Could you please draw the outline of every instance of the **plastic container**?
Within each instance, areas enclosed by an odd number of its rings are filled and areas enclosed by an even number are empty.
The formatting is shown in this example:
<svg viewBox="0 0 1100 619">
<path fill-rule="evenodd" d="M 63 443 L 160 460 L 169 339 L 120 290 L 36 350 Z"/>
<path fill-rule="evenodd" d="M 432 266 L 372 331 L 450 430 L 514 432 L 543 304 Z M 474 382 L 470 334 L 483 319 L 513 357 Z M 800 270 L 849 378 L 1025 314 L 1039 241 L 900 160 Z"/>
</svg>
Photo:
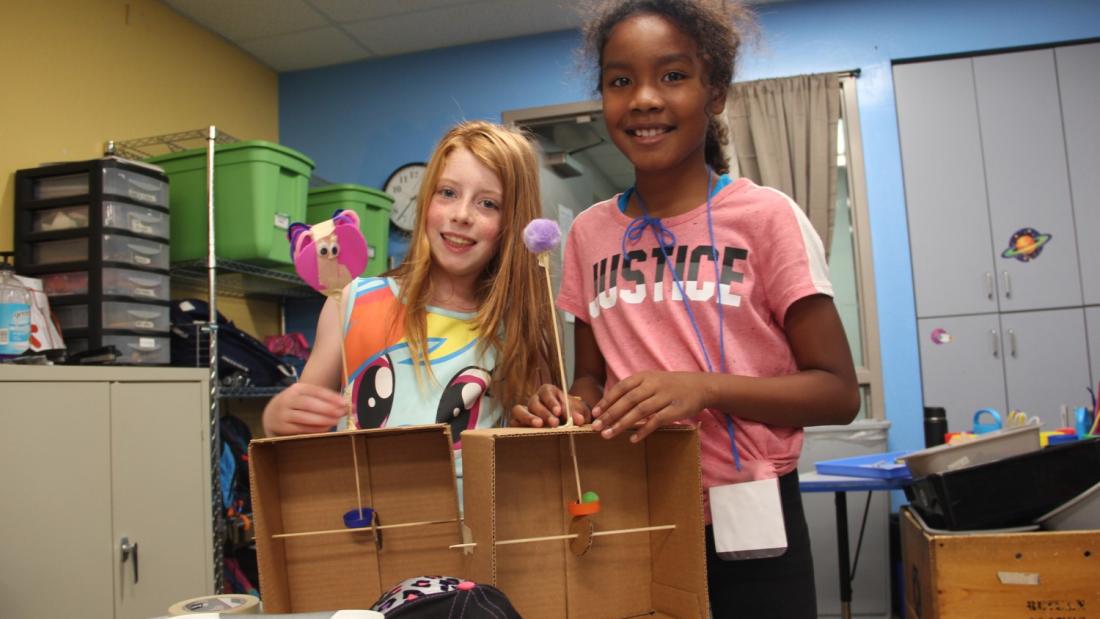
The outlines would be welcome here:
<svg viewBox="0 0 1100 619">
<path fill-rule="evenodd" d="M 170 361 L 170 344 L 168 335 L 162 336 L 119 334 L 107 334 L 100 337 L 98 347 L 115 346 L 121 355 L 116 362 L 120 364 L 151 365 L 168 365 Z M 85 337 L 76 337 L 71 339 L 66 339 L 67 350 L 70 355 L 89 350 L 89 339 Z"/>
<path fill-rule="evenodd" d="M 912 485 L 905 488 L 905 493 L 911 504 L 930 526 L 952 530 L 1002 528 L 1029 524 L 1100 482 L 1100 438 L 1053 446 L 988 463 L 915 479 Z"/>
<path fill-rule="evenodd" d="M 149 207 L 119 202 L 106 201 L 101 204 L 102 221 L 103 227 L 117 229 L 167 240 L 169 236 L 169 216 L 167 212 Z M 33 210 L 30 214 L 31 233 L 48 232 L 63 230 L 85 229 L 89 227 L 89 205 L 78 205 Z"/>
<path fill-rule="evenodd" d="M 170 295 L 170 283 L 167 275 L 132 269 L 105 267 L 100 272 L 102 279 L 102 295 L 123 296 L 152 300 L 167 301 Z M 40 275 L 46 295 L 53 297 L 61 297 L 71 295 L 83 295 L 89 293 L 89 272 L 85 271 L 67 272 Z"/>
<path fill-rule="evenodd" d="M 292 221 L 305 221 L 308 180 L 314 166 L 313 160 L 298 152 L 271 142 L 248 141 L 216 146 L 215 151 L 214 191 L 216 251 L 219 257 L 268 265 L 292 265 L 286 231 Z M 158 156 L 148 160 L 164 168 L 170 179 L 171 245 L 171 261 L 176 262 L 206 258 L 207 252 L 206 148 L 201 148 Z"/>
<path fill-rule="evenodd" d="M 53 312 L 63 330 L 93 328 L 167 332 L 170 326 L 168 306 L 120 301 L 105 301 L 99 305 L 100 324 L 89 324 L 89 306 L 84 304 L 54 306 Z"/>
<path fill-rule="evenodd" d="M 6 260 L 0 264 L 0 357 L 13 357 L 23 354 L 30 346 L 31 308 L 31 296 L 29 291 L 22 283 L 15 279 L 13 267 Z"/>
<path fill-rule="evenodd" d="M 369 260 L 363 276 L 376 276 L 387 270 L 388 259 L 389 217 L 394 199 L 387 193 L 361 185 L 353 184 L 337 184 L 311 189 L 308 194 L 306 222 L 311 225 L 331 218 L 337 209 L 351 210 L 356 212 L 360 220 L 360 228 L 367 243 Z"/>
<path fill-rule="evenodd" d="M 999 459 L 1040 449 L 1039 424 L 1027 424 L 1029 425 L 990 432 L 978 436 L 972 441 L 954 445 L 940 445 L 911 453 L 902 457 L 914 478 L 937 473 L 942 473 L 995 461 Z"/>
<path fill-rule="evenodd" d="M 123 263 L 143 267 L 167 270 L 169 266 L 168 244 L 162 242 L 123 235 L 103 234 L 101 257 L 104 261 Z M 88 236 L 69 239 L 31 242 L 29 266 L 38 266 L 87 261 L 91 258 Z"/>
<path fill-rule="evenodd" d="M 1047 530 L 1100 530 L 1100 482 L 1089 489 L 1067 502 L 1037 519 L 1038 526 Z"/>
<path fill-rule="evenodd" d="M 159 168 L 136 162 L 108 158 L 101 161 L 100 172 L 102 176 L 102 194 L 114 195 L 145 204 L 167 207 L 169 203 L 169 184 L 161 178 Z M 31 187 L 31 200 L 41 200 L 88 195 L 92 194 L 91 171 L 53 176 L 46 176 L 33 179 Z M 119 167 L 119 162 L 131 168 L 144 166 L 145 170 Z"/>
</svg>

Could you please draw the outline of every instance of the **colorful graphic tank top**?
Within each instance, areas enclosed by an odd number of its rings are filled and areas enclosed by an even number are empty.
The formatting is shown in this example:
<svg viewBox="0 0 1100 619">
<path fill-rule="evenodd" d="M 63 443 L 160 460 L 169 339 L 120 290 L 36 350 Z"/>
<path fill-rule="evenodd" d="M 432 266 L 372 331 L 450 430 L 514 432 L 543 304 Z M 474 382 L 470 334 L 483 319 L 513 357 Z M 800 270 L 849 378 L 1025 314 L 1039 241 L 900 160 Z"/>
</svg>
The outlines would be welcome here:
<svg viewBox="0 0 1100 619">
<path fill-rule="evenodd" d="M 351 300 L 345 304 L 343 325 L 348 382 L 352 401 L 361 427 L 370 428 L 441 423 L 450 424 L 455 450 L 461 450 L 461 433 L 467 429 L 500 426 L 503 412 L 498 402 L 487 394 L 495 361 L 495 351 L 491 349 L 479 356 L 477 349 L 478 338 L 472 322 L 474 314 L 453 311 L 429 306 L 427 316 L 427 352 L 433 375 L 422 372 L 418 381 L 405 337 L 404 307 L 398 299 L 398 283 L 392 278 L 359 278 L 353 282 Z"/>
</svg>

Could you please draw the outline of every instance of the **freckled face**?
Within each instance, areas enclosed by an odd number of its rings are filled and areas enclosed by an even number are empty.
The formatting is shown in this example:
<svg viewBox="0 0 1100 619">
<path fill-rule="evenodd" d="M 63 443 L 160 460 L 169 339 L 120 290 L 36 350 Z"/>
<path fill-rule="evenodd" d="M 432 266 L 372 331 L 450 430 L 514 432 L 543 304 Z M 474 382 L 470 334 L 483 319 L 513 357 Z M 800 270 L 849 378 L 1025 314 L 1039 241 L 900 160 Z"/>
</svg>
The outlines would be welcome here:
<svg viewBox="0 0 1100 619">
<path fill-rule="evenodd" d="M 630 160 L 638 171 L 667 171 L 680 166 L 703 167 L 705 140 L 710 114 L 719 114 L 724 106 L 724 91 L 718 93 L 706 85 L 706 69 L 695 41 L 664 17 L 651 14 L 639 14 L 626 19 L 613 28 L 604 47 L 601 68 L 601 85 L 603 112 L 609 133 L 614 143 Z"/>
<path fill-rule="evenodd" d="M 458 148 L 448 156 L 428 207 L 426 226 L 435 274 L 446 276 L 459 283 L 472 285 L 498 251 L 502 220 L 500 209 L 503 191 L 502 185 L 497 175 L 483 164 L 466 148 Z"/>
</svg>

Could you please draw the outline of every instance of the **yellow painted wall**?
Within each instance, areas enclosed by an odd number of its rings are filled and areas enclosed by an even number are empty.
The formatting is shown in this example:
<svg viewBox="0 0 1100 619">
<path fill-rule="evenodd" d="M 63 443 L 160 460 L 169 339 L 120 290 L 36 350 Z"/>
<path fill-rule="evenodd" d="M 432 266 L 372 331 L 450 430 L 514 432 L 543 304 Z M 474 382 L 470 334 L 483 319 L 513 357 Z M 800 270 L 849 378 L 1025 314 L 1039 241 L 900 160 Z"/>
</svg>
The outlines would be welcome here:
<svg viewBox="0 0 1100 619">
<path fill-rule="evenodd" d="M 0 29 L 0 73 L 3 77 L 0 99 L 0 251 L 13 249 L 14 171 L 46 162 L 92 159 L 101 155 L 106 140 L 120 141 L 214 126 L 238 138 L 278 141 L 278 74 L 216 35 L 205 30 L 155 0 L 36 0 L 28 2 L 4 1 Z M 242 328 L 257 334 L 275 333 L 278 329 L 278 311 L 273 305 L 227 301 L 218 307 Z"/>
</svg>

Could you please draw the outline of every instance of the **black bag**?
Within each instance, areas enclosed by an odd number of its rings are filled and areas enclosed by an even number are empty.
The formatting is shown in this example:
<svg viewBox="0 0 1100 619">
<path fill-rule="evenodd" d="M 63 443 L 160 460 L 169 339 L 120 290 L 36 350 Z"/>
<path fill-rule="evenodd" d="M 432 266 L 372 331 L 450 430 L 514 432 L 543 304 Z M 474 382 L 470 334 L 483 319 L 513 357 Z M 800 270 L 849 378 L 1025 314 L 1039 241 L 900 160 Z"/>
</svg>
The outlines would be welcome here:
<svg viewBox="0 0 1100 619">
<path fill-rule="evenodd" d="M 269 351 L 259 340 L 238 329 L 219 312 L 217 317 L 218 329 L 218 377 L 223 387 L 266 387 L 290 385 L 297 381 L 297 374 L 294 368 Z M 202 328 L 209 319 L 209 307 L 206 302 L 196 299 L 182 299 L 174 302 L 170 309 L 171 331 L 171 359 L 173 365 L 200 367 L 209 366 L 209 333 Z"/>
</svg>

